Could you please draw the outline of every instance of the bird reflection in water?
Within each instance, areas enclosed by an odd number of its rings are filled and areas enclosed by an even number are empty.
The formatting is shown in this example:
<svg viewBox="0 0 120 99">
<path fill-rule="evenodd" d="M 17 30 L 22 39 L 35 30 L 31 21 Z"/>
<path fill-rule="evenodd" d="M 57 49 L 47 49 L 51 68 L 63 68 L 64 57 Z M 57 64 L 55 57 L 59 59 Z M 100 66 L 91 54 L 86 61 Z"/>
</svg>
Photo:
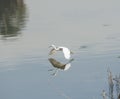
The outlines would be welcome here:
<svg viewBox="0 0 120 99">
<path fill-rule="evenodd" d="M 48 71 L 53 71 L 55 72 L 51 75 L 55 76 L 56 76 L 56 75 L 58 71 L 59 69 L 60 71 L 60 69 L 65 71 L 69 69 L 71 66 L 71 62 L 75 59 L 71 59 L 66 63 L 62 63 L 53 58 L 50 58 L 48 59 L 50 63 L 51 63 L 54 68 L 55 69 L 51 69 Z"/>
</svg>

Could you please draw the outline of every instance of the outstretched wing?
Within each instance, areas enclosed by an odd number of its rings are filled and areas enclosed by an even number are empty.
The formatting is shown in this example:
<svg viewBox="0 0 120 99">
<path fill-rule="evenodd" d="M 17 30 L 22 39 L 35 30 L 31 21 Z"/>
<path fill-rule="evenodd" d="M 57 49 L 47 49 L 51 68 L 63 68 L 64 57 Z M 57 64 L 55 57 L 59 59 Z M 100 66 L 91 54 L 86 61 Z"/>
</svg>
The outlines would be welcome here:
<svg viewBox="0 0 120 99">
<path fill-rule="evenodd" d="M 67 48 L 63 47 L 63 52 L 66 59 L 70 59 L 70 50 Z"/>
</svg>

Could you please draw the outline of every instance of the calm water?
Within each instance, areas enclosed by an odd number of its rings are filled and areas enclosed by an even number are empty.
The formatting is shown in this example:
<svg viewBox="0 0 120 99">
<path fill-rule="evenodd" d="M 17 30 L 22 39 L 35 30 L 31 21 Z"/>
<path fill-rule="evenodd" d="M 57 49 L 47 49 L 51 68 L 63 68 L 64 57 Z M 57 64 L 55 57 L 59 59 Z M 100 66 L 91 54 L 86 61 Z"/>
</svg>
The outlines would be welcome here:
<svg viewBox="0 0 120 99">
<path fill-rule="evenodd" d="M 120 5 L 119 7 L 120 1 L 118 0 L 98 0 L 100 1 L 92 0 L 59 0 L 61 1 L 53 0 L 1 0 L 0 3 L 0 99 L 102 99 L 101 93 L 104 88 L 108 93 L 107 70 L 109 67 L 114 76 L 120 73 L 120 35 Z M 70 69 L 66 71 L 62 71 L 60 70 L 56 76 L 52 76 L 50 71 L 47 70 L 53 68 L 47 59 L 49 58 L 48 54 L 50 49 L 48 47 L 52 44 L 65 46 L 71 49 L 75 53 L 71 56 L 75 60 L 70 64 L 72 65 Z M 62 55 L 57 54 L 51 57 L 56 57 L 64 63 L 65 61 Z"/>
</svg>

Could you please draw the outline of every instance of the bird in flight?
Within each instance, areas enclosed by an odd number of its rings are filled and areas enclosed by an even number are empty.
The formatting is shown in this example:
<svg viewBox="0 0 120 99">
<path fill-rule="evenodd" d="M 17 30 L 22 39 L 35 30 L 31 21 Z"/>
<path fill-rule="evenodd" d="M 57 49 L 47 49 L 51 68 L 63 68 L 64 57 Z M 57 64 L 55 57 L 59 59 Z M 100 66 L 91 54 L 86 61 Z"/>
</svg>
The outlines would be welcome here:
<svg viewBox="0 0 120 99">
<path fill-rule="evenodd" d="M 70 59 L 72 53 L 73 55 L 73 52 L 71 51 L 69 51 L 71 50 L 66 47 L 59 46 L 57 47 L 54 45 L 49 46 L 53 48 L 51 50 L 49 54 L 50 55 L 51 55 L 57 52 L 58 51 L 62 51 L 64 55 L 64 56 L 66 59 Z"/>
</svg>

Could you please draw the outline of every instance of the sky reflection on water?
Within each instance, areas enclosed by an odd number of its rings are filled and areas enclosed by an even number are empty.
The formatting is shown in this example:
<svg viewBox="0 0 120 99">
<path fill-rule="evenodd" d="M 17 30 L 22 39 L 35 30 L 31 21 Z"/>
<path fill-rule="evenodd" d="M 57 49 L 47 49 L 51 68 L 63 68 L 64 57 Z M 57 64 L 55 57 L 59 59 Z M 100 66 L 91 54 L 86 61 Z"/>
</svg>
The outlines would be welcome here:
<svg viewBox="0 0 120 99">
<path fill-rule="evenodd" d="M 109 66 L 114 75 L 119 74 L 120 66 L 119 68 L 120 60 L 119 58 L 120 54 L 120 32 L 119 28 L 120 24 L 120 15 L 119 11 L 120 7 L 120 1 L 110 1 L 106 0 L 94 1 L 96 0 L 88 1 L 90 0 L 80 1 L 76 0 L 72 1 L 63 0 L 59 1 L 53 0 L 43 0 L 45 1 L 37 0 L 33 1 L 29 0 L 20 0 L 22 3 L 22 5 L 16 5 L 16 0 L 11 1 L 13 2 L 12 5 L 6 4 L 10 10 L 4 11 L 6 6 L 1 6 L 0 15 L 0 99 L 36 99 L 45 98 L 43 99 L 55 98 L 59 99 L 68 97 L 71 99 L 90 99 L 88 98 L 97 99 L 102 99 L 101 93 L 103 89 L 108 90 L 107 77 L 107 70 Z M 58 73 L 58 75 L 54 77 L 51 76 L 48 70 L 52 67 L 48 60 L 49 56 L 48 57 L 49 49 L 49 45 L 54 44 L 57 46 L 65 46 L 69 48 L 74 52 L 73 56 L 74 60 L 72 63 L 71 68 L 67 71 Z M 55 58 L 56 57 L 62 61 L 64 61 L 62 55 L 57 54 L 51 57 Z M 3 17 L 7 20 L 4 22 L 8 23 L 5 28 Z M 10 25 L 10 30 L 4 31 L 9 27 Z"/>
</svg>

